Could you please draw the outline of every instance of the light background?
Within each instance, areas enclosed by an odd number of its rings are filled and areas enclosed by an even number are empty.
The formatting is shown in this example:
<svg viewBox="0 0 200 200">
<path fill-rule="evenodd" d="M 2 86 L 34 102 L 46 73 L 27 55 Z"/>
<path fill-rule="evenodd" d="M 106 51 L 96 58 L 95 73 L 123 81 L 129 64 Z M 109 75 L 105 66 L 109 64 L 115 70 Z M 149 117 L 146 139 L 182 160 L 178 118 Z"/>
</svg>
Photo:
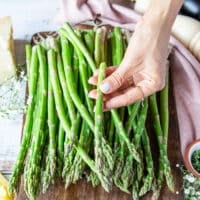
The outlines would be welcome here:
<svg viewBox="0 0 200 200">
<path fill-rule="evenodd" d="M 0 17 L 7 16 L 11 16 L 13 24 L 13 33 L 15 41 L 15 47 L 17 60 L 17 64 L 23 64 L 25 61 L 24 50 L 24 46 L 27 41 L 31 38 L 33 34 L 37 32 L 42 31 L 56 30 L 61 24 L 57 24 L 55 19 L 59 9 L 59 0 L 0 0 Z M 5 174 L 9 173 L 16 158 L 19 147 L 21 137 L 22 121 L 22 116 L 20 116 L 15 120 L 10 120 L 0 119 L 0 172 Z M 22 95 L 24 95 L 23 92 L 22 90 Z"/>
</svg>

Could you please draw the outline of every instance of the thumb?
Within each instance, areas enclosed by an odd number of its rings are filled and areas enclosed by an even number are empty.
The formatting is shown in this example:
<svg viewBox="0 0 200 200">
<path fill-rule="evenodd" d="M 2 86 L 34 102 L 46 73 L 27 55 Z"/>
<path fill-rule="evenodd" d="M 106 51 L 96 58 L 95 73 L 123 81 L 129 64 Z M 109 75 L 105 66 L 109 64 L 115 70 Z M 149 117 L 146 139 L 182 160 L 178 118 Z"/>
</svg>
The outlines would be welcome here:
<svg viewBox="0 0 200 200">
<path fill-rule="evenodd" d="M 123 83 L 125 79 L 123 71 L 119 68 L 116 70 L 109 76 L 103 81 L 100 87 L 101 91 L 106 94 L 107 94 L 111 93 L 115 91 L 122 86 Z"/>
</svg>

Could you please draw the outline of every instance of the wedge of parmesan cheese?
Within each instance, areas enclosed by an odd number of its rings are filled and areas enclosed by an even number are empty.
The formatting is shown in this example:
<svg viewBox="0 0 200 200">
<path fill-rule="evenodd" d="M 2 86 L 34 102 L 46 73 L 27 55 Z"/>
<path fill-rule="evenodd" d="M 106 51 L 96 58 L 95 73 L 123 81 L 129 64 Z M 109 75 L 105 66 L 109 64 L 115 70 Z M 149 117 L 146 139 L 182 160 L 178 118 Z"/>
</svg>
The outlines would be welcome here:
<svg viewBox="0 0 200 200">
<path fill-rule="evenodd" d="M 16 71 L 15 57 L 14 52 L 14 42 L 12 33 L 13 33 L 12 29 L 12 25 L 11 18 L 8 16 L 0 18 L 0 84 L 10 78 L 15 75 Z"/>
<path fill-rule="evenodd" d="M 8 191 L 8 182 L 6 178 L 2 175 L 0 173 L 0 200 L 13 200 L 14 198 L 14 194 L 13 196 L 9 196 Z"/>
</svg>

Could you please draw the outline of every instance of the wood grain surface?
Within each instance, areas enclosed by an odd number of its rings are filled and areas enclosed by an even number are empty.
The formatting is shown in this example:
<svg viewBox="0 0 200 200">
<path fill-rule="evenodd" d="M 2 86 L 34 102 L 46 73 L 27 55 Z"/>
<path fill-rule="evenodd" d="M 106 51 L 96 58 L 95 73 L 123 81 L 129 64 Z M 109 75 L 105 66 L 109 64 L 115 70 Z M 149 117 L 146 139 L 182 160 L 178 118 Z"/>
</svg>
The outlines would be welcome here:
<svg viewBox="0 0 200 200">
<path fill-rule="evenodd" d="M 64 183 L 59 180 L 53 185 L 48 189 L 47 193 L 39 195 L 38 200 L 132 200 L 131 195 L 126 194 L 115 187 L 109 193 L 105 192 L 103 188 L 100 186 L 93 188 L 91 184 L 86 182 L 87 181 L 83 179 L 76 184 L 71 186 L 67 189 L 64 188 Z M 168 145 L 168 153 L 174 177 L 175 187 L 175 193 L 171 193 L 168 189 L 166 185 L 163 186 L 159 200 L 180 200 L 184 199 L 182 191 L 182 174 L 179 168 L 176 167 L 176 164 L 182 164 L 182 159 L 180 151 L 180 145 L 179 138 L 178 125 L 175 106 L 172 88 L 173 88 L 171 83 L 170 90 L 170 106 L 169 104 L 170 116 L 169 136 Z M 157 147 L 157 143 L 154 132 L 152 128 L 152 123 L 147 123 L 150 135 L 151 143 L 151 147 L 153 152 L 154 160 L 156 161 L 158 157 Z M 23 177 L 22 179 L 19 193 L 15 200 L 24 200 L 28 199 L 23 189 Z M 151 193 L 148 194 L 141 198 L 141 200 L 151 200 Z"/>
</svg>

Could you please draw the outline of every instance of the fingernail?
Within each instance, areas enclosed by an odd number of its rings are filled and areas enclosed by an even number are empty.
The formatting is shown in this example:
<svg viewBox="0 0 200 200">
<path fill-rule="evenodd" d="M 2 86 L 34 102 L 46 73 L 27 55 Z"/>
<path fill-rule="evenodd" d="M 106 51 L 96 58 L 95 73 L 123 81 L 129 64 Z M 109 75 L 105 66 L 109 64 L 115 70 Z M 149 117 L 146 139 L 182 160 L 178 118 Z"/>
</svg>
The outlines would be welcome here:
<svg viewBox="0 0 200 200">
<path fill-rule="evenodd" d="M 88 80 L 88 83 L 91 84 L 92 82 L 92 78 L 91 76 Z"/>
<path fill-rule="evenodd" d="M 89 98 L 93 98 L 93 96 L 91 92 L 89 92 L 88 95 Z"/>
<path fill-rule="evenodd" d="M 97 73 L 100 71 L 96 70 L 98 71 L 95 71 L 93 75 L 95 76 L 99 74 Z"/>
<path fill-rule="evenodd" d="M 110 88 L 110 84 L 106 82 L 107 83 L 103 83 L 100 87 L 101 91 L 104 93 L 109 91 L 111 87 Z"/>
</svg>

